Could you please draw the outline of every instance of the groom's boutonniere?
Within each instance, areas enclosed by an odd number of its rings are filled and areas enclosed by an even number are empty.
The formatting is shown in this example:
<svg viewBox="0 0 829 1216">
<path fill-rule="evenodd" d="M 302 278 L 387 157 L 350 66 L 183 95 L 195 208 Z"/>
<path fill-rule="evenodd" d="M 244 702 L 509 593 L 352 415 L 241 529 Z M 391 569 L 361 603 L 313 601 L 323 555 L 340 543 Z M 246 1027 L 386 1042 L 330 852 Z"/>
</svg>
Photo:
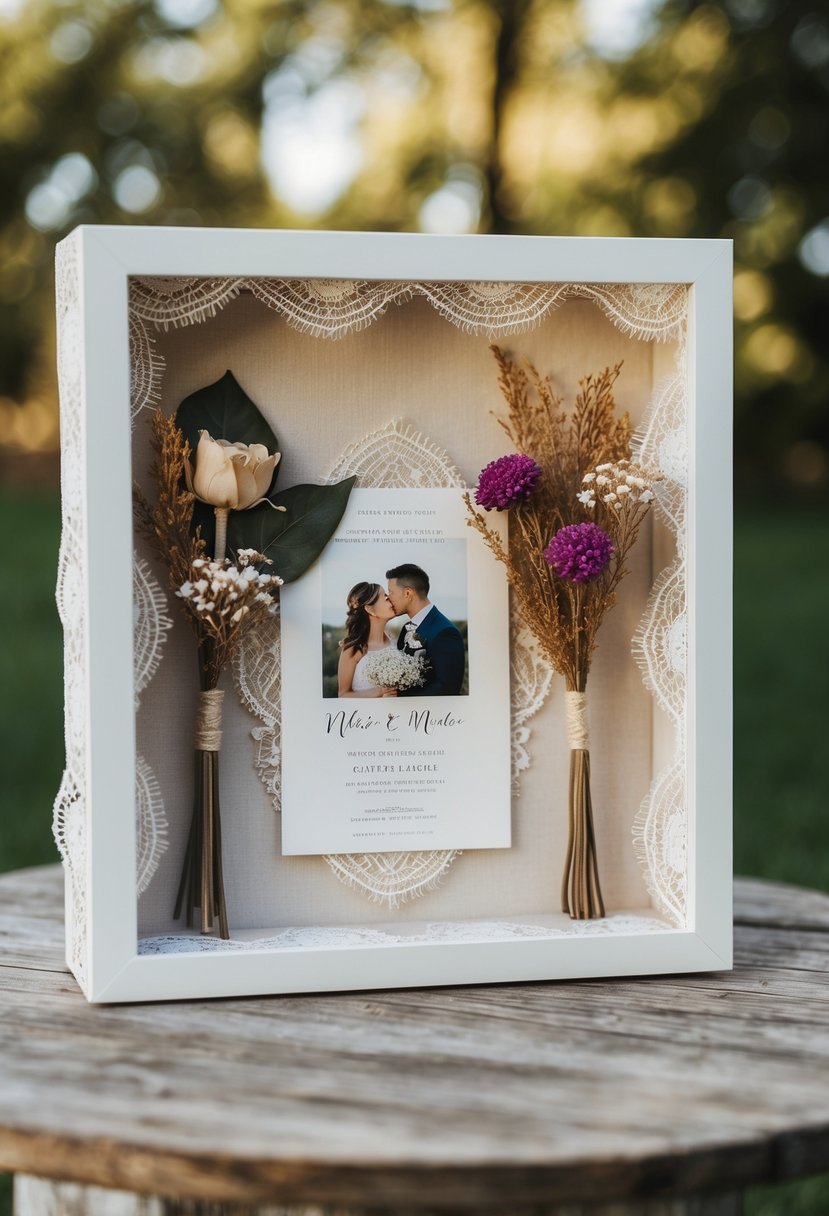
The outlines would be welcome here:
<svg viewBox="0 0 829 1216">
<path fill-rule="evenodd" d="M 405 634 L 404 645 L 412 652 L 423 649 L 424 645 L 417 633 L 416 627 L 411 624 L 404 626 Z"/>
</svg>

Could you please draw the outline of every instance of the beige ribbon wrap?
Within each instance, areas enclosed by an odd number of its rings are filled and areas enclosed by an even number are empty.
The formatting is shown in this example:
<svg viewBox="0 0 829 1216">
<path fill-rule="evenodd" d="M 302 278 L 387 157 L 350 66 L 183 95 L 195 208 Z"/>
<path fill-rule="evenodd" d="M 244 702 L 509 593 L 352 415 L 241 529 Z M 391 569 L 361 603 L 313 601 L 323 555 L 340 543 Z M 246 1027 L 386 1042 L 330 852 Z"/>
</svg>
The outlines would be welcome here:
<svg viewBox="0 0 829 1216">
<path fill-rule="evenodd" d="M 195 743 L 196 750 L 218 752 L 221 746 L 222 732 L 221 728 L 222 714 L 222 703 L 225 694 L 223 690 L 215 689 L 200 692 L 197 708 Z"/>
<path fill-rule="evenodd" d="M 570 750 L 589 750 L 589 734 L 587 720 L 587 701 L 585 692 L 571 691 L 565 691 L 566 726 L 569 746 Z"/>
</svg>

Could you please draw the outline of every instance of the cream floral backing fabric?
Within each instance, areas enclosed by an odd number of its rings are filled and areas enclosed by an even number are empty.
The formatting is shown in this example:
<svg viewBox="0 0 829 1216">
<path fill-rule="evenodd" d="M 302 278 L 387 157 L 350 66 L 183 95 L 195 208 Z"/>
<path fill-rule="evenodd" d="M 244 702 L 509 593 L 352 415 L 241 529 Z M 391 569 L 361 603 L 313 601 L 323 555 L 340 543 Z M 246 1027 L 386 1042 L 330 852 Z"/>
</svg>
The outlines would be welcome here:
<svg viewBox="0 0 829 1216">
<path fill-rule="evenodd" d="M 608 902 L 614 911 L 651 906 L 676 926 L 686 923 L 685 642 L 684 518 L 687 472 L 685 325 L 687 290 L 675 285 L 416 283 L 154 278 L 132 280 L 129 303 L 133 419 L 158 405 L 171 410 L 189 392 L 219 377 L 229 366 L 272 423 L 285 449 L 284 484 L 359 471 L 362 484 L 461 484 L 506 446 L 489 413 L 500 406 L 485 337 L 531 356 L 543 371 L 552 370 L 566 401 L 572 400 L 576 376 L 624 357 L 619 400 L 636 418 L 641 456 L 665 471 L 650 551 L 638 554 L 629 584 L 604 629 L 590 696 L 595 738 L 605 774 L 596 780 L 601 864 Z M 247 876 L 246 906 L 237 921 L 240 929 L 284 925 L 380 923 L 356 891 L 391 905 L 436 885 L 456 854 L 327 858 L 328 868 L 351 887 L 339 897 L 321 893 L 320 858 L 279 859 L 275 817 L 268 826 L 264 813 L 279 797 L 278 634 L 253 641 L 234 675 L 240 698 L 227 726 L 239 739 L 253 736 L 253 753 L 223 755 L 223 788 L 245 782 L 244 765 L 260 774 L 262 807 L 246 810 L 253 796 L 245 783 L 245 813 L 259 826 L 228 836 L 228 872 L 245 886 L 244 862 L 272 834 L 271 858 Z M 528 722 L 552 686 L 550 676 L 528 645 L 513 641 L 513 768 L 525 770 L 512 862 L 489 854 L 467 854 L 451 881 L 429 899 L 429 916 L 486 917 L 486 890 L 497 916 L 528 908 L 554 908 L 563 818 L 554 826 L 567 777 L 557 773 L 566 754 L 555 682 L 544 710 L 545 757 L 535 760 Z M 158 937 L 170 932 L 170 896 L 186 829 L 181 755 L 189 755 L 189 694 L 181 700 L 182 729 L 163 739 L 153 723 L 172 686 L 196 675 L 165 639 L 176 632 L 162 588 L 143 554 L 136 554 L 136 697 L 140 699 L 136 794 L 142 934 Z M 63 243 L 58 261 L 60 384 L 64 417 L 63 536 L 58 596 L 66 640 L 67 769 L 55 809 L 55 830 L 72 888 L 73 955 L 82 968 L 85 948 L 85 813 L 82 676 L 85 634 L 80 427 L 82 423 L 76 266 L 72 243 Z M 631 636 L 644 681 L 637 690 L 624 664 Z M 147 465 L 145 428 L 135 428 L 135 470 Z M 332 359 L 322 338 L 347 338 L 343 355 Z M 619 718 L 619 695 L 623 717 L 639 723 L 632 733 Z M 395 915 L 415 923 L 409 905 Z M 278 877 L 266 876 L 281 859 Z"/>
</svg>

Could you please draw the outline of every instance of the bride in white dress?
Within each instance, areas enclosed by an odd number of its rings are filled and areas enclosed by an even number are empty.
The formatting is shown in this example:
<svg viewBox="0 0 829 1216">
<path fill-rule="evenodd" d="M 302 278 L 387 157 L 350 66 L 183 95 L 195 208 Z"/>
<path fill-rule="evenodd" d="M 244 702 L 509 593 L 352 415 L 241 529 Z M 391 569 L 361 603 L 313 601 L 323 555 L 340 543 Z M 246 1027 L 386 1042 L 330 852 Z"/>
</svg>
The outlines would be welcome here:
<svg viewBox="0 0 829 1216">
<path fill-rule="evenodd" d="M 380 698 L 398 695 L 395 689 L 379 687 L 369 680 L 365 672 L 368 655 L 394 646 L 386 630 L 386 623 L 397 615 L 382 586 L 375 583 L 361 582 L 352 587 L 347 600 L 348 614 L 338 667 L 338 697 Z"/>
</svg>

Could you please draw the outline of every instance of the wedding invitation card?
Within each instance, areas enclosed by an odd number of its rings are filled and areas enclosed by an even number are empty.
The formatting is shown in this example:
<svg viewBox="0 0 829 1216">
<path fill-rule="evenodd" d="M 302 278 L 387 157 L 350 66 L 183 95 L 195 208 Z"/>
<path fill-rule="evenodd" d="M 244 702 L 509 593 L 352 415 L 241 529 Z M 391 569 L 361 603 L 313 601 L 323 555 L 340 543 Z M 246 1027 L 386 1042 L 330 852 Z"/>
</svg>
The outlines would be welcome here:
<svg viewBox="0 0 829 1216">
<path fill-rule="evenodd" d="M 506 848 L 510 846 L 510 753 L 509 621 L 507 584 L 480 535 L 467 524 L 468 514 L 459 489 L 354 489 L 336 534 L 318 561 L 300 580 L 282 589 L 282 850 L 285 855 L 420 850 Z M 506 517 L 493 512 L 490 520 L 506 541 Z"/>
</svg>

